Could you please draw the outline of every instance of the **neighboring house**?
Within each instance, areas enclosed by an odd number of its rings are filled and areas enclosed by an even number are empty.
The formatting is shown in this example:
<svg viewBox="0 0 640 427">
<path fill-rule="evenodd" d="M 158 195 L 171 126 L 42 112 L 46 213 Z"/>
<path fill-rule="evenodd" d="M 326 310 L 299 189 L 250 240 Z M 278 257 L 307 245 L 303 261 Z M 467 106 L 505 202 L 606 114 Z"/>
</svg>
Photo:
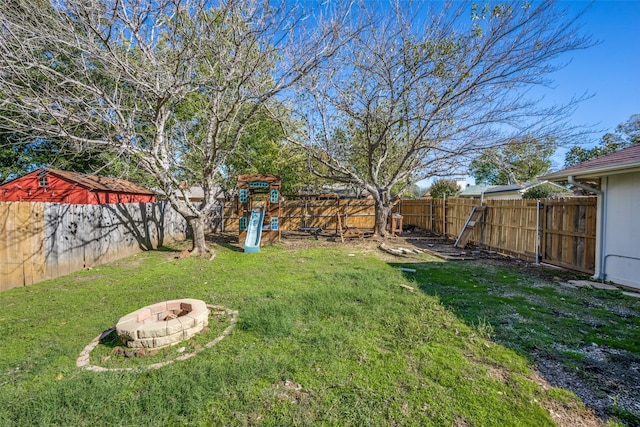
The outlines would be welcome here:
<svg viewBox="0 0 640 427">
<path fill-rule="evenodd" d="M 204 199 L 204 191 L 203 187 L 199 186 L 191 186 L 185 190 L 185 195 L 188 200 L 195 203 L 199 203 L 203 201 Z"/>
<path fill-rule="evenodd" d="M 491 187 L 484 192 L 484 198 L 494 200 L 505 200 L 522 199 L 522 195 L 528 190 L 543 184 L 552 185 L 558 187 L 558 192 L 567 192 L 566 188 L 556 184 L 545 181 L 531 181 L 520 184 L 502 185 Z"/>
<path fill-rule="evenodd" d="M 640 289 L 640 229 L 638 220 L 640 216 L 640 143 L 629 147 L 544 176 L 543 179 L 568 182 L 596 193 L 598 197 L 598 209 L 596 233 L 596 244 L 595 277 L 602 280 L 607 280 L 634 288 Z M 585 183 L 599 182 L 599 189 Z"/>
<path fill-rule="evenodd" d="M 456 197 L 469 198 L 481 198 L 486 191 L 496 186 L 492 185 L 481 184 L 477 185 L 470 185 L 463 189 L 461 193 Z"/>
<path fill-rule="evenodd" d="M 340 198 L 349 199 L 363 198 L 368 196 L 368 193 L 363 192 L 361 189 L 353 185 L 340 183 L 334 183 L 332 184 L 326 184 L 322 186 L 319 192 L 312 193 L 315 195 L 336 195 L 340 197 Z"/>
<path fill-rule="evenodd" d="M 175 191 L 174 193 L 178 199 L 185 200 L 197 204 L 203 202 L 205 194 L 203 187 L 199 186 L 191 186 L 186 182 L 180 182 L 180 191 Z M 224 194 L 223 190 L 220 186 L 216 186 L 213 190 L 218 199 L 224 199 Z M 168 200 L 168 198 L 164 192 L 158 189 L 156 193 L 159 199 L 164 200 Z"/>
<path fill-rule="evenodd" d="M 0 201 L 45 202 L 51 202 L 75 204 L 142 203 L 155 202 L 155 194 L 151 191 L 126 180 L 64 171 L 48 168 L 44 168 L 35 171 L 6 183 L 0 186 Z"/>
</svg>

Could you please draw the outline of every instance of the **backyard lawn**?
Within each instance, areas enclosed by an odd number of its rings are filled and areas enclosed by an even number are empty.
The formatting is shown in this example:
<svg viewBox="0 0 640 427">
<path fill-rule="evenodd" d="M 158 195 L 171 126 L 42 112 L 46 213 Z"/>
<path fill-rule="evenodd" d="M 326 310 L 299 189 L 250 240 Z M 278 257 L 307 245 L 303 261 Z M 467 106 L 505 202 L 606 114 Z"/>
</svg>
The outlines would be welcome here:
<svg viewBox="0 0 640 427">
<path fill-rule="evenodd" d="M 553 272 L 512 265 L 444 262 L 425 254 L 399 262 L 367 243 L 317 245 L 313 240 L 293 248 L 284 243 L 247 255 L 231 245 L 216 245 L 217 256 L 212 263 L 203 258 L 178 258 L 182 245 L 144 253 L 89 270 L 0 294 L 0 426 L 62 425 L 154 425 L 373 425 L 457 426 L 632 425 L 637 422 L 638 390 L 621 383 L 619 405 L 609 393 L 613 385 L 600 385 L 591 358 L 598 348 L 604 361 L 617 357 L 620 366 L 637 366 L 640 361 L 640 301 L 617 293 L 559 287 Z M 229 315 L 210 316 L 210 329 L 185 343 L 139 357 L 121 354 L 112 333 L 90 353 L 90 364 L 110 369 L 100 373 L 75 366 L 80 353 L 94 338 L 115 325 L 119 318 L 144 306 L 176 298 L 193 298 L 238 311 L 238 324 L 227 336 L 209 349 L 205 346 L 231 324 Z M 573 392 L 549 384 L 554 369 L 569 371 L 602 402 L 583 397 L 598 413 L 585 406 Z M 144 368 L 156 362 L 174 360 L 160 369 Z M 199 354 L 185 360 L 175 360 L 193 351 Z M 546 363 L 538 374 L 534 364 Z"/>
</svg>

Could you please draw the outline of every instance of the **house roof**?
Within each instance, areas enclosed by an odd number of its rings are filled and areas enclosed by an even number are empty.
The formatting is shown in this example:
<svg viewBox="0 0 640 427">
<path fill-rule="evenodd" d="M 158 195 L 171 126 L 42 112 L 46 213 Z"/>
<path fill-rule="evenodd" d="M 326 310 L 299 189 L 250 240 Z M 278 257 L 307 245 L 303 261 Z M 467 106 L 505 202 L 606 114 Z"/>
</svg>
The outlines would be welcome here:
<svg viewBox="0 0 640 427">
<path fill-rule="evenodd" d="M 99 176 L 59 170 L 50 168 L 44 168 L 42 170 L 71 182 L 74 182 L 90 190 L 94 190 L 114 192 L 136 194 L 141 194 L 154 195 L 155 193 L 145 188 L 123 179 Z"/>
<path fill-rule="evenodd" d="M 571 167 L 563 169 L 541 177 L 541 179 L 553 180 L 557 181 L 561 180 L 565 180 L 570 176 L 577 178 L 591 178 L 640 170 L 640 144 L 634 144 L 634 145 L 612 153 L 595 158 Z"/>
<path fill-rule="evenodd" d="M 203 187 L 199 186 L 192 186 L 185 190 L 187 198 L 191 199 L 194 198 L 198 198 L 200 199 L 204 198 L 204 191 Z"/>
<path fill-rule="evenodd" d="M 486 192 L 490 189 L 494 187 L 493 185 L 480 184 L 478 185 L 470 185 L 463 189 L 459 195 L 458 193 L 458 197 L 477 197 L 481 196 L 481 194 Z"/>
<path fill-rule="evenodd" d="M 515 192 L 523 192 L 533 187 L 543 184 L 547 184 L 557 186 L 560 190 L 565 188 L 556 184 L 548 182 L 544 180 L 541 181 L 537 180 L 534 181 L 529 181 L 519 184 L 515 184 L 495 186 L 485 191 L 486 194 L 504 193 Z"/>
<path fill-rule="evenodd" d="M 524 183 L 518 184 L 514 184 L 502 185 L 494 186 L 484 192 L 487 193 L 491 193 L 491 194 L 495 193 L 516 192 L 527 189 L 533 186 L 540 184 L 542 182 L 534 181 L 530 181 Z"/>
</svg>

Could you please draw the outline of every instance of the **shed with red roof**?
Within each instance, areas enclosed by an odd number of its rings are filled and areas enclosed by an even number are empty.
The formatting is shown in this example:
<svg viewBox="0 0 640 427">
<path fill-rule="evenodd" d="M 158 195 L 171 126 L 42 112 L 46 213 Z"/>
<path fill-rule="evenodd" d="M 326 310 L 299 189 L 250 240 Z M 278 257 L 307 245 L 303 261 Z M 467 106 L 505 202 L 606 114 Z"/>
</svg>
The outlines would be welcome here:
<svg viewBox="0 0 640 427">
<path fill-rule="evenodd" d="M 99 204 L 140 203 L 155 202 L 155 195 L 152 191 L 131 182 L 122 179 L 70 172 L 47 168 L 43 168 L 8 182 L 0 186 L 0 201 L 29 202 L 51 202 L 75 204 Z"/>
</svg>

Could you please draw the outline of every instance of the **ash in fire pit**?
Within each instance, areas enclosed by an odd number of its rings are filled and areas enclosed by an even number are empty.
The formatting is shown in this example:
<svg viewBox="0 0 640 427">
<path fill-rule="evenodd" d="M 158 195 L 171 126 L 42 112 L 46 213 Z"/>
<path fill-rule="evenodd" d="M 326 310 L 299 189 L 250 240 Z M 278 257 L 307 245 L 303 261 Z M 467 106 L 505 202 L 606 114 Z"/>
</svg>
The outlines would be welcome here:
<svg viewBox="0 0 640 427">
<path fill-rule="evenodd" d="M 204 301 L 192 299 L 180 299 L 167 301 L 145 307 L 123 317 L 119 320 L 116 326 L 116 331 L 120 339 L 126 346 L 134 348 L 159 348 L 174 344 L 187 339 L 199 332 L 208 324 L 209 311 Z"/>
</svg>

